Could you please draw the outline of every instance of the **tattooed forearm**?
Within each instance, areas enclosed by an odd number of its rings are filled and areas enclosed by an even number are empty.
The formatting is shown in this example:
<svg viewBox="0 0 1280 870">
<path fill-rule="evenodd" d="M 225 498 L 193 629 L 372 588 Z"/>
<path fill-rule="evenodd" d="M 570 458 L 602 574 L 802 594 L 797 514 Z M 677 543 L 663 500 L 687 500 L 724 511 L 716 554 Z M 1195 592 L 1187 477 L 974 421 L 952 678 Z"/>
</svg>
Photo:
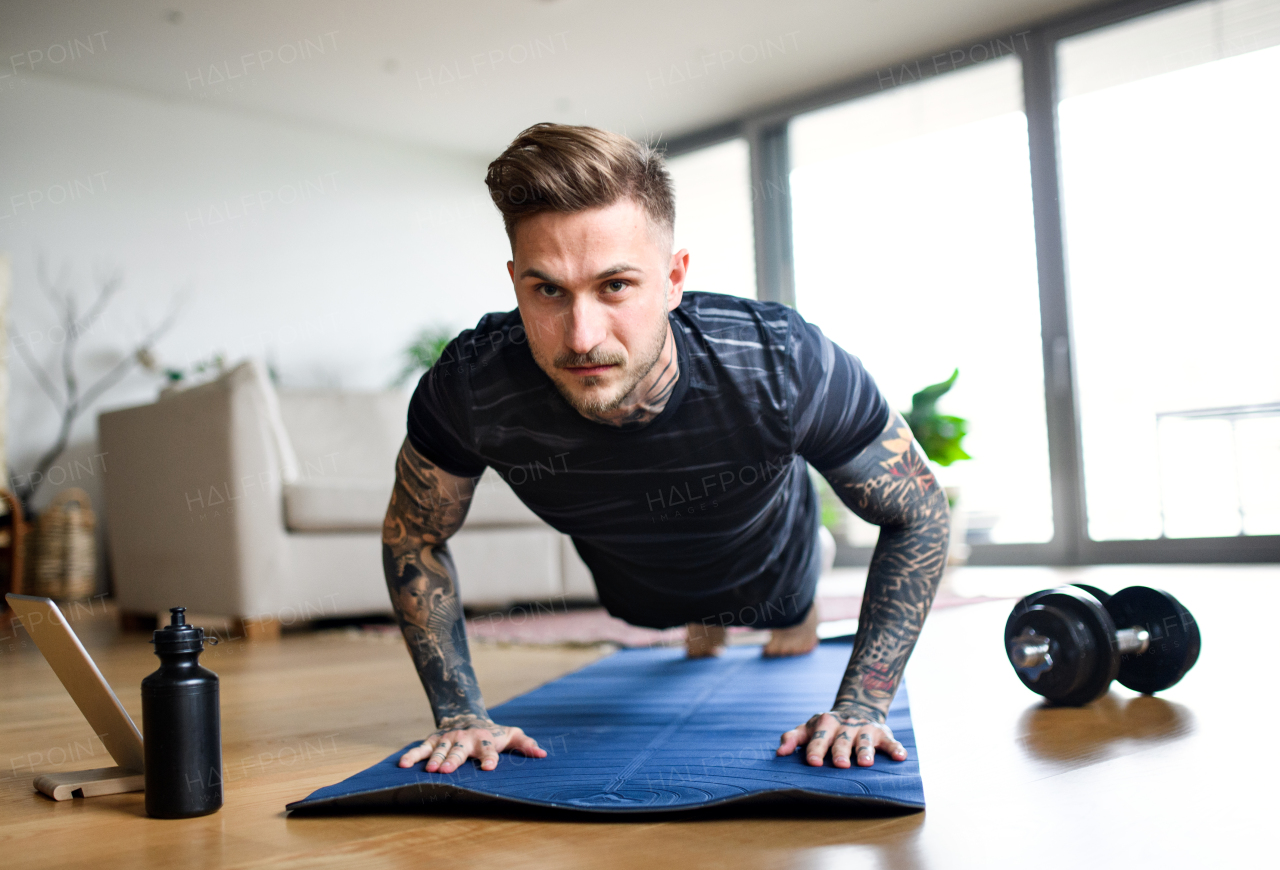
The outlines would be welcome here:
<svg viewBox="0 0 1280 870">
<path fill-rule="evenodd" d="M 449 475 L 424 458 L 406 440 L 397 460 L 396 478 L 382 533 L 384 574 L 401 630 L 433 709 L 438 727 L 488 718 L 470 661 L 465 630 L 465 622 L 457 591 L 456 572 L 446 541 L 461 526 L 475 488 L 472 480 Z"/>
<path fill-rule="evenodd" d="M 948 502 L 901 416 L 893 412 L 882 436 L 847 464 L 824 474 L 844 503 L 860 517 L 882 527 L 869 570 L 852 657 L 833 710 L 882 723 L 930 608 L 944 567 L 949 533 Z"/>
</svg>

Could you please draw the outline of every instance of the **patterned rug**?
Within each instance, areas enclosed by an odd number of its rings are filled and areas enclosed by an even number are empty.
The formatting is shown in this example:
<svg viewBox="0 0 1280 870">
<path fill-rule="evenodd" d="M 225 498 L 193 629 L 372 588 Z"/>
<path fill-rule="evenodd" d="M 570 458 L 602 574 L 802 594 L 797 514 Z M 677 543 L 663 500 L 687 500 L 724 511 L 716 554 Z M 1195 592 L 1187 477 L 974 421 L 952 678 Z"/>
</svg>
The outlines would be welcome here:
<svg viewBox="0 0 1280 870">
<path fill-rule="evenodd" d="M 469 640 L 483 643 L 543 645 L 591 645 L 607 643 L 627 648 L 679 645 L 685 641 L 684 627 L 661 630 L 633 626 L 611 616 L 601 607 L 567 608 L 562 603 L 524 605 L 476 616 L 466 621 Z M 861 604 L 861 596 L 819 596 L 820 636 L 830 637 L 853 633 Z M 963 597 L 941 592 L 932 608 L 936 610 L 1001 599 L 986 597 Z M 729 644 L 761 643 L 768 632 L 733 626 L 729 631 Z"/>
</svg>

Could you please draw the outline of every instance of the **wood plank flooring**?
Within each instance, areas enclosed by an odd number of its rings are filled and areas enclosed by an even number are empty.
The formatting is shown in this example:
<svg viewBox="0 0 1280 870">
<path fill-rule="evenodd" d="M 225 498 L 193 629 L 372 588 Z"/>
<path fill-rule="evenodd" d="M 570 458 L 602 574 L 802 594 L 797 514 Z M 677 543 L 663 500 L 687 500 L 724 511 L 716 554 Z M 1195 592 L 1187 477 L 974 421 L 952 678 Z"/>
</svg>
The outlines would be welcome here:
<svg viewBox="0 0 1280 870">
<path fill-rule="evenodd" d="M 1048 569 L 963 569 L 950 581 L 961 594 L 1014 595 L 1073 579 L 1113 590 L 1134 583 L 1163 586 L 1183 600 L 1200 622 L 1205 645 L 1199 664 L 1179 685 L 1157 698 L 1140 697 L 1118 686 L 1103 700 L 1082 710 L 1047 710 L 1017 682 L 1001 649 L 1001 629 L 1012 601 L 979 604 L 933 613 L 908 671 L 928 807 L 926 813 L 876 818 L 775 818 L 759 815 L 676 821 L 553 820 L 506 816 L 392 814 L 290 819 L 284 804 L 358 771 L 427 730 L 430 710 L 398 636 L 350 631 L 290 633 L 277 643 L 232 641 L 211 649 L 203 659 L 222 679 L 226 805 L 215 815 L 177 822 L 148 819 L 140 793 L 55 803 L 31 791 L 35 774 L 110 765 L 109 757 L 30 641 L 10 626 L 0 627 L 0 854 L 9 866 L 60 867 L 479 867 L 520 868 L 675 867 L 790 868 L 1191 867 L 1256 865 L 1274 860 L 1270 840 L 1280 771 L 1272 623 L 1280 598 L 1278 566 L 1172 566 L 1053 571 Z M 134 718 L 140 722 L 139 682 L 157 664 L 146 635 L 116 632 L 110 609 L 100 603 L 71 613 L 72 623 Z M 476 646 L 474 658 L 486 699 L 494 704 L 590 662 L 606 651 L 593 649 Z"/>
</svg>

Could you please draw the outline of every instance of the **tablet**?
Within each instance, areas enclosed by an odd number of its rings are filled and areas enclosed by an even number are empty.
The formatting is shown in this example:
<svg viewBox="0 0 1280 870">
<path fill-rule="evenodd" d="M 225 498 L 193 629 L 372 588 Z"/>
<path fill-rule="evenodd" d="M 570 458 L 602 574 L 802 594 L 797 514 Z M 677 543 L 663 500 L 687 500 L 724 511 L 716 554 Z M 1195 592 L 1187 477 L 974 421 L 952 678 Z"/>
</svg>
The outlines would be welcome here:
<svg viewBox="0 0 1280 870">
<path fill-rule="evenodd" d="M 140 773 L 144 770 L 144 752 L 142 735 L 52 599 L 11 593 L 5 598 L 21 619 L 21 624 L 33 640 L 112 757 L 121 768 Z"/>
</svg>

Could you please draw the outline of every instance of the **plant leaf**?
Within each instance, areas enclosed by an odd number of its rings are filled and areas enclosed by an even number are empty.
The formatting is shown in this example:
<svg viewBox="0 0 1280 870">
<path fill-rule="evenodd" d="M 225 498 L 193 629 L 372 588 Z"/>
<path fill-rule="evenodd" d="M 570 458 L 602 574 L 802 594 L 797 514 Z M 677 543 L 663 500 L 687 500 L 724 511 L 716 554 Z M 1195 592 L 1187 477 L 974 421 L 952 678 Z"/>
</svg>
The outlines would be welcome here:
<svg viewBox="0 0 1280 870">
<path fill-rule="evenodd" d="M 973 458 L 961 447 L 961 441 L 967 433 L 968 420 L 957 416 L 938 414 L 936 407 L 938 400 L 951 389 L 958 377 L 958 367 L 947 380 L 926 387 L 913 395 L 911 408 L 904 417 L 930 460 L 946 467 L 954 462 Z"/>
<path fill-rule="evenodd" d="M 404 363 L 400 372 L 392 382 L 392 386 L 398 387 L 403 385 L 416 375 L 430 369 L 440 357 L 454 336 L 453 330 L 445 326 L 437 325 L 423 328 L 402 351 Z"/>
</svg>

